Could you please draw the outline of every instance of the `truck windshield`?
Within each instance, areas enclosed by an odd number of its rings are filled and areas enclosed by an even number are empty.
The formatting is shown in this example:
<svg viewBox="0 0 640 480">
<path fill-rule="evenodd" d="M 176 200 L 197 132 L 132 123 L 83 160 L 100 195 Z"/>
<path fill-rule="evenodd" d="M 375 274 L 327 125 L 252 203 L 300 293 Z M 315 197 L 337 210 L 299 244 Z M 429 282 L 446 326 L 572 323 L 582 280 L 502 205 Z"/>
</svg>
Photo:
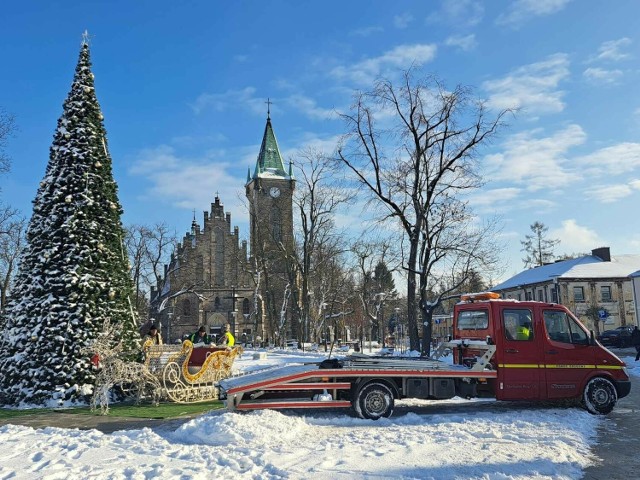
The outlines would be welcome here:
<svg viewBox="0 0 640 480">
<path fill-rule="evenodd" d="M 464 310 L 459 312 L 457 320 L 457 330 L 482 330 L 488 328 L 488 312 L 485 310 Z"/>
<path fill-rule="evenodd" d="M 545 310 L 543 313 L 546 331 L 550 339 L 557 342 L 588 345 L 589 343 L 589 338 L 587 334 L 579 325 L 576 321 L 564 312 L 558 311 Z"/>
</svg>

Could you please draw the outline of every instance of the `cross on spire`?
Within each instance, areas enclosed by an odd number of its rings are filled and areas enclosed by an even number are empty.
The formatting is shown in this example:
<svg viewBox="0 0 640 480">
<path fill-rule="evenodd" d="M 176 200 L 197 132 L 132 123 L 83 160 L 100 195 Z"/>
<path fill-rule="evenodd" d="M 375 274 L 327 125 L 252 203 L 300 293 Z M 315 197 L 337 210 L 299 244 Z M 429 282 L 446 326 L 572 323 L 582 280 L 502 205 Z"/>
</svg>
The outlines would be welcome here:
<svg viewBox="0 0 640 480">
<path fill-rule="evenodd" d="M 273 102 L 270 101 L 270 98 L 267 98 L 269 99 L 265 102 L 268 106 L 268 114 L 267 119 L 270 120 L 270 106 Z"/>
</svg>

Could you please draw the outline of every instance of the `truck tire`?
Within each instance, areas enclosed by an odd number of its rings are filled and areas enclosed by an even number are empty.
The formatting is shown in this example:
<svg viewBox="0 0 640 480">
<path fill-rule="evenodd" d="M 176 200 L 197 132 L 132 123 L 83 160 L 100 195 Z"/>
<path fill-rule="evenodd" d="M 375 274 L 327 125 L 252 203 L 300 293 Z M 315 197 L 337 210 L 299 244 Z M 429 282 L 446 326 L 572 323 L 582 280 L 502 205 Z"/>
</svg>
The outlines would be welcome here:
<svg viewBox="0 0 640 480">
<path fill-rule="evenodd" d="M 354 407 L 357 414 L 360 418 L 376 420 L 382 417 L 388 417 L 392 415 L 394 407 L 394 396 L 391 388 L 383 383 L 375 382 L 367 384 L 359 390 L 354 403 Z"/>
<path fill-rule="evenodd" d="M 591 413 L 597 415 L 603 415 L 611 412 L 617 402 L 617 392 L 613 383 L 605 378 L 597 377 L 590 380 L 587 384 L 584 390 L 582 402 L 585 408 Z"/>
</svg>

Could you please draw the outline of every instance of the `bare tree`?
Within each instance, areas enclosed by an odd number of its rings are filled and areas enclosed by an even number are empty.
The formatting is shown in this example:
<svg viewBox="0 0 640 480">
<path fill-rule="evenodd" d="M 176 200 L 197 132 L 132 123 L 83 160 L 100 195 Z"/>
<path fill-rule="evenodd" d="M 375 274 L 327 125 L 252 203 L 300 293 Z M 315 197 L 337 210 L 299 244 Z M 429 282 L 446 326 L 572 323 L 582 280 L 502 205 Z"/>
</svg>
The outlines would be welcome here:
<svg viewBox="0 0 640 480">
<path fill-rule="evenodd" d="M 7 113 L 4 109 L 0 108 L 0 173 L 5 173 L 9 171 L 11 162 L 8 156 L 5 152 L 5 149 L 7 145 L 8 139 L 12 136 L 16 129 L 15 122 L 13 115 Z"/>
<path fill-rule="evenodd" d="M 560 243 L 560 239 L 551 239 L 547 238 L 548 227 L 541 222 L 535 221 L 530 227 L 532 234 L 525 236 L 525 240 L 521 241 L 523 247 L 521 251 L 525 252 L 526 256 L 522 259 L 526 268 L 531 268 L 537 266 L 541 266 L 554 260 L 553 248 Z"/>
<path fill-rule="evenodd" d="M 16 211 L 8 209 L 14 213 L 7 217 L 7 209 L 2 209 L 0 216 L 0 309 L 0 313 L 4 311 L 12 284 L 14 275 L 21 252 L 25 245 L 25 241 L 26 219 L 18 215 Z"/>
<path fill-rule="evenodd" d="M 408 70 L 397 86 L 389 80 L 380 80 L 372 92 L 358 95 L 350 113 L 343 115 L 349 130 L 338 153 L 338 159 L 370 195 L 375 204 L 381 207 L 381 222 L 391 221 L 401 228 L 403 247 L 403 267 L 407 273 L 408 326 L 411 350 L 419 350 L 417 311 L 421 311 L 423 330 L 422 354 L 429 354 L 433 311 L 450 290 L 454 290 L 472 268 L 484 268 L 495 256 L 488 245 L 494 225 L 477 226 L 467 204 L 462 198 L 463 194 L 481 186 L 481 178 L 477 175 L 475 161 L 479 148 L 495 134 L 506 112 L 502 111 L 490 118 L 483 103 L 475 100 L 469 89 L 461 86 L 449 91 L 435 78 L 416 78 L 416 70 Z M 434 298 L 428 297 L 434 283 L 448 285 Z M 457 277 L 459 282 L 444 282 Z"/>
<path fill-rule="evenodd" d="M 165 222 L 160 222 L 148 227 L 148 238 L 146 242 L 147 248 L 147 257 L 146 261 L 150 276 L 148 282 L 152 285 L 157 285 L 164 274 L 163 269 L 163 265 L 168 264 L 171 254 L 176 250 L 177 240 L 177 232 L 171 230 Z"/>
<path fill-rule="evenodd" d="M 385 259 L 391 249 L 386 241 L 376 241 L 358 240 L 352 244 L 351 251 L 356 263 L 355 271 L 358 282 L 356 286 L 357 296 L 359 300 L 364 320 L 363 329 L 367 326 L 372 340 L 382 340 L 384 344 L 385 333 L 383 304 L 387 299 L 393 297 L 395 293 L 394 289 L 389 282 L 382 282 L 380 278 L 376 278 L 375 270 L 381 270 L 380 265 L 385 265 Z"/>
<path fill-rule="evenodd" d="M 352 194 L 345 190 L 336 179 L 337 175 L 336 166 L 323 152 L 310 148 L 301 152 L 296 162 L 298 185 L 293 201 L 298 214 L 299 227 L 296 237 L 296 248 L 292 260 L 294 264 L 292 271 L 297 278 L 294 295 L 298 318 L 302 325 L 301 338 L 303 342 L 309 341 L 311 320 L 314 298 L 316 302 L 323 297 L 321 285 L 315 282 L 319 295 L 314 292 L 314 281 L 315 273 L 328 258 L 321 252 L 329 250 L 335 252 L 340 251 L 341 234 L 336 227 L 334 220 L 337 209 L 351 200 Z"/>
<path fill-rule="evenodd" d="M 125 244 L 129 260 L 131 276 L 134 284 L 135 292 L 134 302 L 141 324 L 149 323 L 148 321 L 150 310 L 149 295 L 151 287 L 158 287 L 163 273 L 163 264 L 169 262 L 171 253 L 175 250 L 176 240 L 175 232 L 171 232 L 165 223 L 158 223 L 151 226 L 143 225 L 128 225 L 125 230 Z"/>
<path fill-rule="evenodd" d="M 125 228 L 125 244 L 128 254 L 130 265 L 130 271 L 135 290 L 134 303 L 139 317 L 143 324 L 148 315 L 148 303 L 145 298 L 148 296 L 149 278 L 149 243 L 151 236 L 151 231 L 146 225 L 130 225 Z"/>
</svg>

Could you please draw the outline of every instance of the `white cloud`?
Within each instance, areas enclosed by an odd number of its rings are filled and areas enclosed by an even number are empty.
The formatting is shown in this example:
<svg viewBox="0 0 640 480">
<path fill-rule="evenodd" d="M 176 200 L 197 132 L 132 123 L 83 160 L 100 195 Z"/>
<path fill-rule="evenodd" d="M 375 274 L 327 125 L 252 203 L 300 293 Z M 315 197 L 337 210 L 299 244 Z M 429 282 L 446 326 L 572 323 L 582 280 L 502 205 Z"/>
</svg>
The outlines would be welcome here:
<svg viewBox="0 0 640 480">
<path fill-rule="evenodd" d="M 578 225 L 575 219 L 562 220 L 562 228 L 550 230 L 549 234 L 549 238 L 557 238 L 561 240 L 560 247 L 564 253 L 570 254 L 571 253 L 589 251 L 599 245 L 603 244 L 603 240 L 599 237 L 597 233 L 587 227 Z"/>
<path fill-rule="evenodd" d="M 612 84 L 616 83 L 619 78 L 622 77 L 623 73 L 620 69 L 608 70 L 597 67 L 590 67 L 583 72 L 583 76 L 593 83 L 606 84 Z"/>
<path fill-rule="evenodd" d="M 437 11 L 429 15 L 426 19 L 427 23 L 437 24 L 444 23 L 457 27 L 465 27 L 474 26 L 480 23 L 484 15 L 484 7 L 481 2 L 473 0 L 458 0 L 454 1 L 445 1 L 441 2 L 441 8 Z"/>
<path fill-rule="evenodd" d="M 356 36 L 367 37 L 376 33 L 379 33 L 384 31 L 383 27 L 377 26 L 368 26 L 370 27 L 365 27 L 354 30 L 349 33 L 352 36 Z"/>
<path fill-rule="evenodd" d="M 190 209 L 194 208 L 198 209 L 205 208 L 210 204 L 217 192 L 229 211 L 234 212 L 240 212 L 243 204 L 238 197 L 241 192 L 244 178 L 237 178 L 228 172 L 237 171 L 237 163 L 224 161 L 206 156 L 202 158 L 187 158 L 179 156 L 174 148 L 166 145 L 156 147 L 143 150 L 136 156 L 129 170 L 129 174 L 142 177 L 151 183 L 151 187 L 147 190 L 141 192 L 140 197 L 151 199 L 157 204 L 167 203 L 181 208 Z M 251 146 L 254 160 L 258 146 Z"/>
<path fill-rule="evenodd" d="M 295 145 L 290 148 L 281 151 L 283 158 L 287 161 L 292 158 L 295 159 L 301 150 L 311 149 L 329 154 L 334 153 L 342 135 L 338 135 L 326 137 L 320 137 L 313 133 L 306 132 L 295 140 Z"/>
<path fill-rule="evenodd" d="M 571 0 L 517 0 L 510 4 L 507 12 L 500 15 L 496 18 L 495 24 L 509 26 L 515 28 L 520 26 L 527 21 L 535 17 L 553 14 L 563 9 Z"/>
<path fill-rule="evenodd" d="M 450 46 L 457 47 L 464 51 L 470 51 L 474 49 L 477 45 L 475 34 L 470 34 L 465 36 L 451 36 L 446 39 L 445 45 Z"/>
<path fill-rule="evenodd" d="M 569 76 L 569 62 L 567 54 L 554 54 L 543 61 L 523 66 L 501 79 L 487 81 L 483 83 L 483 88 L 489 92 L 488 105 L 496 109 L 515 108 L 521 108 L 528 113 L 556 113 L 562 111 L 565 106 L 562 100 L 564 92 L 557 89 L 560 82 Z"/>
<path fill-rule="evenodd" d="M 514 135 L 504 142 L 502 153 L 488 155 L 485 159 L 488 178 L 497 181 L 504 181 L 524 185 L 528 190 L 533 191 L 545 188 L 556 188 L 570 183 L 576 180 L 577 174 L 569 170 L 565 165 L 569 163 L 566 154 L 570 148 L 585 143 L 586 135 L 579 125 L 570 125 L 550 136 L 541 138 L 535 136 L 539 131 L 522 132 Z"/>
<path fill-rule="evenodd" d="M 582 156 L 575 159 L 576 164 L 584 168 L 589 175 L 598 176 L 606 175 L 608 176 L 617 175 L 630 172 L 640 168 L 640 143 L 625 142 L 600 149 L 588 155 Z"/>
<path fill-rule="evenodd" d="M 239 90 L 229 90 L 223 93 L 217 94 L 204 93 L 197 97 L 194 103 L 190 105 L 194 112 L 197 114 L 208 108 L 212 108 L 219 112 L 225 111 L 229 108 L 235 108 L 239 105 L 255 113 L 264 114 L 265 108 L 263 99 L 254 97 L 257 88 L 251 87 L 246 87 Z"/>
<path fill-rule="evenodd" d="M 366 59 L 354 64 L 350 66 L 340 66 L 335 68 L 330 72 L 333 76 L 339 79 L 349 79 L 357 83 L 371 84 L 379 75 L 384 73 L 386 69 L 392 68 L 399 69 L 406 69 L 413 65 L 420 65 L 429 62 L 435 57 L 437 49 L 436 45 L 432 44 L 415 44 L 411 45 L 400 45 L 380 56 Z"/>
<path fill-rule="evenodd" d="M 408 26 L 414 19 L 413 15 L 407 12 L 402 14 L 394 16 L 394 20 L 393 22 L 395 27 L 401 29 L 407 28 Z"/>
<path fill-rule="evenodd" d="M 632 42 L 630 38 L 624 37 L 617 40 L 608 41 L 601 44 L 596 55 L 590 59 L 591 62 L 596 61 L 613 61 L 613 62 L 625 59 L 631 56 L 627 53 L 622 51 L 623 48 L 629 46 Z"/>
<path fill-rule="evenodd" d="M 496 208 L 496 204 L 499 204 L 516 199 L 523 189 L 512 187 L 508 187 L 506 188 L 500 188 L 484 190 L 470 197 L 469 202 L 472 207 L 483 211 L 489 211 Z"/>
<path fill-rule="evenodd" d="M 612 203 L 629 196 L 633 194 L 634 190 L 640 190 L 640 180 L 633 180 L 625 184 L 609 185 L 604 185 L 586 190 L 588 196 L 597 200 L 603 203 Z"/>
<path fill-rule="evenodd" d="M 286 103 L 290 105 L 312 119 L 319 120 L 326 120 L 337 119 L 338 117 L 334 109 L 330 109 L 319 107 L 314 99 L 305 96 L 301 94 L 295 94 L 285 99 Z"/>
</svg>

